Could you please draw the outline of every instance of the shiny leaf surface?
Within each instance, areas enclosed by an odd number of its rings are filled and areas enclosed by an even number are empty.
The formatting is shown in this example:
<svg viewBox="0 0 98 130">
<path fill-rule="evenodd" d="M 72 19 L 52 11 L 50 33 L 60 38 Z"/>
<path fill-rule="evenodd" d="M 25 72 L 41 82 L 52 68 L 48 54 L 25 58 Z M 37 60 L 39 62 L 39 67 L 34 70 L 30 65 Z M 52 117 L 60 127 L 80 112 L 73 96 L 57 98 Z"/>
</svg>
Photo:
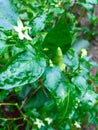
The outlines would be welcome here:
<svg viewBox="0 0 98 130">
<path fill-rule="evenodd" d="M 6 67 L 1 73 L 0 76 L 0 88 L 3 89 L 8 89 L 16 87 L 22 86 L 26 84 L 31 83 L 37 80 L 43 73 L 46 65 L 46 61 L 45 60 L 41 54 L 39 55 L 34 49 L 33 52 L 30 52 L 26 51 L 19 54 L 12 58 L 14 59 L 10 61 L 12 62 L 7 66 Z"/>
<path fill-rule="evenodd" d="M 0 0 L 0 26 L 4 28 L 5 30 L 9 30 L 13 28 L 13 27 L 11 26 L 16 25 L 18 16 L 15 10 L 14 4 L 13 6 L 10 1 L 11 0 Z"/>
<path fill-rule="evenodd" d="M 64 54 L 65 53 L 67 49 L 71 46 L 72 38 L 68 24 L 66 20 L 66 16 L 64 13 L 53 29 L 52 28 L 46 36 L 44 41 L 43 46 L 44 47 L 49 49 L 48 52 L 50 56 L 50 57 L 54 55 L 58 46 L 59 47 L 63 50 Z"/>
</svg>

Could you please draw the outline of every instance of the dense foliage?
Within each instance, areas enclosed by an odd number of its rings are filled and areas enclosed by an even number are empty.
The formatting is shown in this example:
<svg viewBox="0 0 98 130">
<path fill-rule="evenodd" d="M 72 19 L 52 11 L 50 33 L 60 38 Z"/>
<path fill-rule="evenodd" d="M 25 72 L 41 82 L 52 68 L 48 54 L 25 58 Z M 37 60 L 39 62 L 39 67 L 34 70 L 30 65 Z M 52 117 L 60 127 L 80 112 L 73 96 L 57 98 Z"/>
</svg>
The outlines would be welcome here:
<svg viewBox="0 0 98 130">
<path fill-rule="evenodd" d="M 81 0 L 76 2 L 72 0 L 27 0 L 0 0 L 0 71 L 0 129 L 5 130 L 18 130 L 22 129 L 27 130 L 67 130 L 82 129 L 83 124 L 98 124 L 98 94 L 95 90 L 94 86 L 98 86 L 98 73 L 94 76 L 90 73 L 90 69 L 94 66 L 98 67 L 98 65 L 90 60 L 90 56 L 87 56 L 87 51 L 83 48 L 88 47 L 89 43 L 88 41 L 93 37 L 91 36 L 97 35 L 96 27 L 98 19 L 94 15 L 94 4 L 98 4 L 97 0 L 87 0 L 85 1 Z M 88 17 L 89 22 L 92 26 L 92 30 L 90 32 L 90 28 L 80 26 L 80 20 L 86 12 Z M 85 40 L 81 38 L 81 32 L 86 36 Z M 80 9 L 80 15 L 79 17 L 76 11 Z"/>
</svg>

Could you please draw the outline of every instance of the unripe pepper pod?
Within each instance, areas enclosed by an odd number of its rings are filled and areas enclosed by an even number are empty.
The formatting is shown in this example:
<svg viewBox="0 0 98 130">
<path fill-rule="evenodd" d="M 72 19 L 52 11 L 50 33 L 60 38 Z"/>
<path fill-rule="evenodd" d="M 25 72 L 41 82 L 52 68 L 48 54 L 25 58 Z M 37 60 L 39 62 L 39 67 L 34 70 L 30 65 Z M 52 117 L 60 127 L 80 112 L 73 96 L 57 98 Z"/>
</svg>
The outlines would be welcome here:
<svg viewBox="0 0 98 130">
<path fill-rule="evenodd" d="M 56 64 L 59 66 L 62 71 L 64 71 L 65 67 L 65 64 L 63 62 L 63 55 L 62 51 L 60 47 L 58 47 L 57 50 L 55 60 Z"/>
</svg>

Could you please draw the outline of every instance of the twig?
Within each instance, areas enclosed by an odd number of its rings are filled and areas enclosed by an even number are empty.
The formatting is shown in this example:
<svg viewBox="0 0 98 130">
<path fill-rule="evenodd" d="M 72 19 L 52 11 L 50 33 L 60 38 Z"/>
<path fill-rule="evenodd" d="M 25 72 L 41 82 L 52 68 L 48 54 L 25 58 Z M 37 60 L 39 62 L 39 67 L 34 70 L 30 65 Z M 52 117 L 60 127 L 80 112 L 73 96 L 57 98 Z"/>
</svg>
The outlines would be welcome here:
<svg viewBox="0 0 98 130">
<path fill-rule="evenodd" d="M 28 120 L 27 116 L 23 113 L 21 109 L 17 103 L 0 103 L 0 106 L 16 106 L 19 111 L 21 115 L 21 117 L 11 118 L 0 118 L 0 120 L 6 120 L 10 121 L 10 120 L 14 121 L 22 119 L 26 121 L 30 124 L 32 125 L 32 123 Z"/>
<path fill-rule="evenodd" d="M 18 120 L 23 119 L 23 117 L 11 118 L 1 118 L 0 116 L 0 120 L 10 121 L 11 120 L 15 121 Z"/>
<path fill-rule="evenodd" d="M 85 13 L 86 9 L 84 8 L 83 7 L 80 17 L 78 19 L 76 24 L 78 24 L 81 20 Z"/>
<path fill-rule="evenodd" d="M 41 85 L 38 87 L 33 91 L 29 94 L 28 95 L 24 100 L 22 103 L 21 107 L 19 108 L 22 109 L 26 103 L 30 98 L 31 96 L 36 94 L 36 93 L 42 86 Z"/>
</svg>

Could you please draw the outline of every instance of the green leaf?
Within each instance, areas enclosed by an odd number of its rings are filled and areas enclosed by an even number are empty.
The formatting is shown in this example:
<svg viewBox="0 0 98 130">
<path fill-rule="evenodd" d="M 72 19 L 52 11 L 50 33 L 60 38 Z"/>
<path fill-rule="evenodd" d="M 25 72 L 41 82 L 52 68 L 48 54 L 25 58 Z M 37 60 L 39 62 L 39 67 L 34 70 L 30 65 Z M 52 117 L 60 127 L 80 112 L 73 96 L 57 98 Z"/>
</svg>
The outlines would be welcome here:
<svg viewBox="0 0 98 130">
<path fill-rule="evenodd" d="M 66 54 L 65 56 L 64 54 L 64 63 L 70 67 L 70 68 L 74 70 L 78 68 L 79 64 L 78 56 L 76 52 L 72 49 L 70 49 Z"/>
<path fill-rule="evenodd" d="M 72 81 L 72 82 L 77 88 L 81 93 L 82 94 L 84 94 L 85 93 L 88 86 L 85 78 L 81 76 L 76 76 L 74 77 L 73 77 L 71 81 Z"/>
<path fill-rule="evenodd" d="M 8 45 L 4 42 L 6 41 L 0 40 L 0 56 L 5 53 L 5 52 L 9 46 L 10 45 Z"/>
<path fill-rule="evenodd" d="M 96 4 L 98 4 L 98 0 L 86 0 L 87 3 Z"/>
<path fill-rule="evenodd" d="M 46 72 L 45 73 L 45 80 L 44 84 L 49 91 L 52 91 L 50 90 L 55 91 L 56 89 L 58 84 L 61 79 L 61 70 L 57 67 L 53 67 L 55 68 L 47 68 Z"/>
<path fill-rule="evenodd" d="M 47 16 L 45 15 L 47 14 L 42 14 L 42 15 L 34 19 L 33 22 L 32 33 L 35 34 L 40 31 L 44 29 L 45 25 L 45 21 Z"/>
<path fill-rule="evenodd" d="M 11 4 L 10 0 L 0 0 L 0 26 L 4 28 L 5 30 L 9 30 L 12 29 L 13 24 L 14 25 L 16 25 L 17 21 L 17 16 L 18 18 L 16 11 L 15 12 L 15 7 Z"/>
<path fill-rule="evenodd" d="M 7 44 L 6 41 L 2 40 L 0 40 L 0 56 L 4 55 L 5 53 L 6 55 L 7 50 L 11 47 L 13 46 L 14 49 L 14 44 Z"/>
<path fill-rule="evenodd" d="M 56 8 L 52 7 L 51 7 L 49 11 L 51 14 L 51 12 L 55 14 L 56 15 L 58 15 L 64 13 L 64 9 L 57 7 Z"/>
<path fill-rule="evenodd" d="M 58 97 L 62 98 L 63 100 L 65 98 L 66 94 L 65 92 L 67 92 L 67 84 L 66 86 L 67 82 L 66 84 L 66 79 L 63 74 L 59 67 L 56 67 L 56 66 L 52 68 L 47 68 L 47 69 L 44 76 L 45 79 L 44 84 L 47 89 L 52 93 L 53 93 Z"/>
<path fill-rule="evenodd" d="M 27 85 L 26 85 L 22 87 L 21 90 L 21 91 L 19 95 L 22 99 L 26 98 L 26 97 L 29 93 L 31 90 L 31 86 Z"/>
<path fill-rule="evenodd" d="M 74 42 L 72 46 L 75 50 L 78 54 L 79 53 L 81 49 L 86 48 L 87 49 L 89 47 L 90 43 L 86 40 L 80 38 L 78 39 Z"/>
<path fill-rule="evenodd" d="M 43 73 L 46 65 L 46 61 L 42 55 L 37 52 L 33 48 L 32 52 L 25 51 L 21 53 L 16 55 L 11 61 L 4 69 L 1 73 L 0 76 L 0 89 L 10 89 L 15 87 L 22 86 L 29 83 L 35 82 Z"/>
<path fill-rule="evenodd" d="M 37 95 L 32 95 L 32 96 L 29 101 L 25 104 L 24 109 L 28 109 L 38 107 L 36 108 L 43 106 L 46 101 L 47 101 L 47 97 L 46 96 L 42 90 L 40 90 L 35 94 Z"/>
<path fill-rule="evenodd" d="M 66 20 L 66 17 L 64 13 L 53 29 L 50 30 L 46 36 L 44 42 L 43 41 L 43 46 L 44 48 L 48 48 L 49 49 L 47 53 L 48 53 L 51 58 L 53 55 L 55 55 L 57 48 L 58 47 L 60 47 L 63 51 L 65 53 L 67 49 L 71 46 L 72 39 L 72 35 L 71 35 L 69 26 Z"/>
<path fill-rule="evenodd" d="M 93 5 L 89 3 L 79 2 L 78 3 L 79 5 L 83 7 L 89 11 L 93 12 L 94 10 Z"/>
<path fill-rule="evenodd" d="M 87 104 L 88 104 L 88 105 L 93 107 L 97 101 L 98 95 L 98 94 L 91 90 L 88 90 L 81 100 L 83 102 L 81 103 Z"/>
<path fill-rule="evenodd" d="M 1 92 L 0 90 L 0 102 L 1 102 L 7 97 L 5 96 L 9 96 L 7 95 L 11 92 L 9 91 L 2 90 Z"/>
</svg>

